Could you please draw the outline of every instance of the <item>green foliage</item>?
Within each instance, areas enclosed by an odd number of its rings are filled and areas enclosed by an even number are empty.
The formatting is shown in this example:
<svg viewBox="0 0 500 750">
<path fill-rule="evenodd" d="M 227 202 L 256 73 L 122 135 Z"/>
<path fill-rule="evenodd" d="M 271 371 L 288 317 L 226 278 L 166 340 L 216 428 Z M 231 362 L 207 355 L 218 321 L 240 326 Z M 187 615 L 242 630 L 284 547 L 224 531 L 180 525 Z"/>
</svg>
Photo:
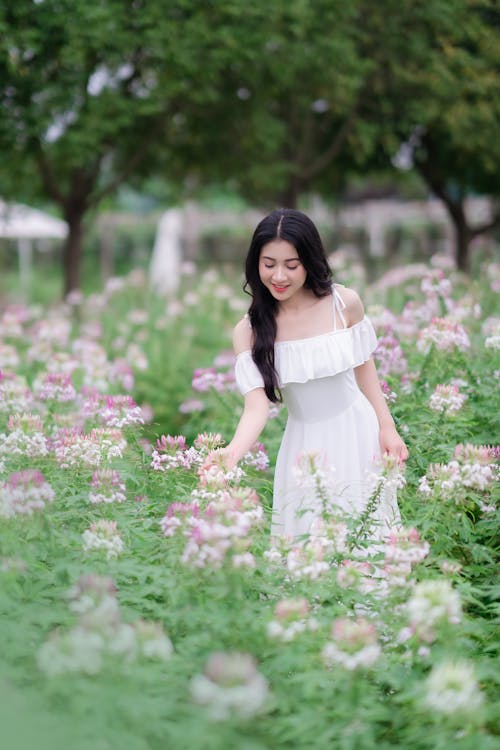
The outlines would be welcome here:
<svg viewBox="0 0 500 750">
<path fill-rule="evenodd" d="M 251 8 L 242 0 L 203 4 L 188 0 L 175 4 L 153 0 L 133 3 L 54 0 L 21 0 L 0 9 L 0 144 L 3 156 L 0 172 L 0 188 L 4 196 L 54 202 L 72 227 L 66 284 L 70 289 L 78 283 L 79 239 L 83 217 L 124 182 L 147 188 L 171 201 L 198 193 L 208 184 L 219 183 L 258 204 L 295 204 L 308 192 L 320 193 L 329 201 L 340 195 L 350 176 L 390 170 L 392 157 L 417 128 L 426 135 L 415 155 L 417 164 L 431 164 L 435 175 L 428 185 L 446 202 L 453 192 L 484 191 L 497 194 L 499 105 L 498 84 L 498 12 L 493 0 L 477 4 L 464 0 L 432 0 L 426 3 L 374 2 L 253 2 Z M 157 180 L 165 180 L 168 188 L 158 188 Z"/>
<path fill-rule="evenodd" d="M 42 470 L 56 492 L 56 502 L 38 514 L 0 519 L 2 682 L 1 716 L 4 736 L 12 748 L 119 748 L 157 750 L 161 748 L 266 749 L 337 747 L 341 750 L 392 748 L 494 750 L 496 745 L 497 673 L 495 661 L 498 588 L 495 565 L 497 514 L 480 512 L 481 502 L 495 499 L 473 488 L 459 498 L 422 495 L 417 488 L 430 463 L 449 461 L 458 442 L 489 443 L 495 439 L 496 351 L 485 348 L 481 320 L 467 319 L 473 357 L 430 350 L 427 356 L 417 351 L 413 339 L 403 342 L 410 369 L 416 376 L 411 393 L 402 393 L 397 376 L 387 378 L 399 397 L 391 409 L 411 448 L 405 487 L 398 496 L 405 526 L 415 526 L 430 545 L 430 555 L 414 569 L 416 581 L 443 580 L 442 561 L 458 566 L 447 574 L 464 607 L 462 623 L 441 623 L 430 645 L 396 638 L 405 623 L 405 594 L 393 593 L 383 600 L 339 584 L 335 565 L 323 578 L 296 581 L 262 555 L 268 548 L 272 475 L 250 472 L 246 482 L 260 492 L 266 523 L 251 538 L 257 567 L 237 570 L 226 564 L 218 569 L 190 567 L 180 561 L 185 541 L 180 535 L 164 538 L 158 525 L 170 503 L 188 501 L 199 480 L 195 470 L 153 471 L 142 440 L 154 441 L 163 433 L 185 433 L 190 444 L 199 432 L 215 431 L 230 438 L 242 401 L 235 392 L 193 393 L 189 382 L 194 368 L 213 366 L 216 356 L 229 347 L 230 331 L 245 302 L 235 279 L 212 272 L 185 279 L 177 301 L 151 297 L 139 272 L 109 286 L 100 300 L 93 296 L 73 315 L 74 336 L 98 321 L 102 327 L 100 339 L 110 356 L 126 355 L 129 345 L 136 344 L 134 398 L 154 409 L 154 421 L 143 431 L 127 428 L 128 454 L 113 463 L 127 484 L 127 501 L 118 504 L 91 506 L 88 501 L 89 470 L 81 467 L 63 471 L 52 458 L 34 458 L 29 464 Z M 130 661 L 124 658 L 108 658 L 97 675 L 70 673 L 48 678 L 37 666 L 37 652 L 53 630 L 64 633 L 74 626 L 78 616 L 68 608 L 68 591 L 83 574 L 111 576 L 116 583 L 122 621 L 132 625 L 139 617 L 162 624 L 175 646 L 170 660 Z M 190 698 L 190 680 L 203 670 L 209 653 L 236 650 L 254 655 L 271 688 L 262 714 L 249 720 L 212 721 Z M 352 672 L 339 666 L 326 669 L 320 656 L 333 619 L 371 610 L 384 649 L 380 661 L 370 669 Z M 474 665 L 485 701 L 476 714 L 438 717 L 423 702 L 431 668 L 447 660 L 466 660 Z M 279 599 L 304 596 L 312 605 L 319 627 L 286 644 L 268 639 L 265 628 Z M 115 520 L 124 537 L 125 553 L 113 560 L 82 550 L 82 532 L 96 519 Z M 468 401 L 457 415 L 442 415 L 428 408 L 434 386 L 453 377 L 465 379 Z M 487 287 L 472 287 L 459 276 L 452 278 L 456 297 L 481 302 L 486 315 L 494 303 Z M 273 463 L 286 417 L 282 412 L 269 422 L 263 438 Z M 400 312 L 407 300 L 420 298 L 413 278 L 393 291 L 393 312 Z M 204 411 L 182 414 L 178 406 L 193 395 L 203 400 Z M 25 467 L 26 457 L 9 454 L 2 474 Z M 24 356 L 18 370 L 31 379 L 38 366 Z M 380 288 L 367 291 L 366 304 L 382 300 Z M 66 409 L 62 403 L 44 416 L 48 422 Z M 145 353 L 149 367 L 141 370 L 139 352 Z M 21 339 L 16 346 L 25 353 L 28 344 Z"/>
</svg>

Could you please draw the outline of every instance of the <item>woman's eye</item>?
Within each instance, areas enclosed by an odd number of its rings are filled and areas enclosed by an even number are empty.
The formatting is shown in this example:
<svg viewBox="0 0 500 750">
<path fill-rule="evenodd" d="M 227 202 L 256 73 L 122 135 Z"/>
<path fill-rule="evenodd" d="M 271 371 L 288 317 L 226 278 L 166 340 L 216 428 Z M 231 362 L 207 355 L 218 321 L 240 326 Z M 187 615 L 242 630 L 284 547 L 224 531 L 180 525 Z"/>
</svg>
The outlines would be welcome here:
<svg viewBox="0 0 500 750">
<path fill-rule="evenodd" d="M 286 266 L 286 269 L 292 271 L 296 271 L 300 264 L 298 264 L 294 266 Z M 275 267 L 274 264 L 268 264 L 264 263 L 264 267 L 267 269 L 272 269 Z"/>
</svg>

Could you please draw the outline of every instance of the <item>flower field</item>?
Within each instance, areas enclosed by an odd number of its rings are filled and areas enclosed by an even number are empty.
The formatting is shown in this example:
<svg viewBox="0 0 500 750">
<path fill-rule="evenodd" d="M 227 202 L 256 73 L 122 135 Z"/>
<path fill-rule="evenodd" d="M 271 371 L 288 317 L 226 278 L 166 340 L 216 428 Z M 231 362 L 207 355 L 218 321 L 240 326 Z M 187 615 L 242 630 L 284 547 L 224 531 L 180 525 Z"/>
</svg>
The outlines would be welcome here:
<svg viewBox="0 0 500 750">
<path fill-rule="evenodd" d="M 8 749 L 41 748 L 159 750 L 163 748 L 217 750 L 339 749 L 492 750 L 499 747 L 498 653 L 498 584 L 495 555 L 498 544 L 500 321 L 500 265 L 484 263 L 479 284 L 453 272 L 444 258 L 392 271 L 368 287 L 359 269 L 334 257 L 337 279 L 359 290 L 380 339 L 375 357 L 387 400 L 411 454 L 404 475 L 389 465 L 376 483 L 362 518 L 326 512 L 304 540 L 269 539 L 273 467 L 286 415 L 276 407 L 259 443 L 231 474 L 205 460 L 208 452 L 230 439 L 243 403 L 234 385 L 230 332 L 248 305 L 240 285 L 225 269 L 199 272 L 186 264 L 179 297 L 166 301 L 152 296 L 141 271 L 110 280 L 102 292 L 85 298 L 76 294 L 52 309 L 9 304 L 0 311 L 0 721 Z M 370 542 L 371 513 L 396 483 L 403 522 L 383 544 Z M 297 463 L 297 473 L 309 491 L 326 497 L 334 476 L 311 455 Z"/>
</svg>

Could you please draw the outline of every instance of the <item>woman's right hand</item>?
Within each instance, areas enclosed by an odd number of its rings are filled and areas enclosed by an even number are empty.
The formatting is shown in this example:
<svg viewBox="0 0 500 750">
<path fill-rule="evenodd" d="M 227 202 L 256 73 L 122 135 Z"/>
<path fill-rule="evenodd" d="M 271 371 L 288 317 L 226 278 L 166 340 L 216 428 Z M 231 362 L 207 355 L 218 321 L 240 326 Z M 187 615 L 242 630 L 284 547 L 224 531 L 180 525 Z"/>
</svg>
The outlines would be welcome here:
<svg viewBox="0 0 500 750">
<path fill-rule="evenodd" d="M 215 449 L 208 453 L 201 467 L 205 470 L 214 465 L 221 466 L 226 471 L 231 471 L 237 465 L 237 461 L 229 446 Z"/>
</svg>

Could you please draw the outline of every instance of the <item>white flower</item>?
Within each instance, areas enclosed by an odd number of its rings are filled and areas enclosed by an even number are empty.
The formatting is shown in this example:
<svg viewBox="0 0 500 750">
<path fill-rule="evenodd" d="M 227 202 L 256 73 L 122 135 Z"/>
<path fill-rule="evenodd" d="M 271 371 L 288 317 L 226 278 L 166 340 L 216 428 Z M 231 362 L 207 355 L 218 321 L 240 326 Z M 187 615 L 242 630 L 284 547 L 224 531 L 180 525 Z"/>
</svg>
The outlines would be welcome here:
<svg viewBox="0 0 500 750">
<path fill-rule="evenodd" d="M 25 455 L 28 457 L 47 456 L 49 451 L 47 439 L 43 433 L 35 432 L 31 434 L 27 434 L 20 429 L 12 431 L 10 434 L 0 434 L 0 454 L 9 455 Z"/>
<path fill-rule="evenodd" d="M 312 580 L 316 580 L 330 569 L 328 562 L 323 559 L 324 553 L 324 549 L 321 544 L 310 542 L 306 542 L 308 543 L 295 545 L 288 553 L 286 562 L 287 568 L 292 577 L 296 579 L 308 578 Z"/>
<path fill-rule="evenodd" d="M 297 485 L 302 488 L 312 501 L 316 498 L 320 500 L 333 494 L 338 483 L 335 467 L 327 462 L 326 456 L 318 453 L 311 452 L 301 454 L 297 457 L 296 461 L 292 468 L 294 479 Z"/>
<path fill-rule="evenodd" d="M 452 352 L 456 349 L 460 351 L 467 351 L 470 347 L 470 341 L 466 329 L 461 325 L 455 321 L 449 318 L 440 318 L 434 317 L 429 326 L 421 330 L 417 343 L 417 350 L 425 354 L 428 353 L 433 344 L 437 350 L 443 351 Z"/>
<path fill-rule="evenodd" d="M 485 339 L 485 347 L 492 350 L 496 351 L 500 350 L 500 333 L 490 336 Z"/>
<path fill-rule="evenodd" d="M 446 385 L 439 384 L 437 385 L 433 394 L 431 395 L 429 405 L 432 410 L 444 413 L 453 413 L 459 411 L 464 404 L 467 398 L 465 394 L 460 393 L 458 386 L 456 384 Z"/>
<path fill-rule="evenodd" d="M 322 657 L 326 666 L 331 667 L 338 664 L 349 670 L 354 670 L 361 667 L 365 668 L 374 665 L 381 653 L 381 648 L 378 642 L 374 626 L 363 617 L 359 617 L 355 620 L 342 617 L 333 621 L 331 634 L 333 640 L 327 642 L 322 651 Z"/>
<path fill-rule="evenodd" d="M 233 567 L 238 568 L 255 568 L 256 564 L 255 558 L 253 554 L 249 552 L 247 552 L 240 554 L 233 554 L 232 561 Z"/>
<path fill-rule="evenodd" d="M 249 654 L 231 653 L 213 653 L 209 659 L 204 674 L 198 674 L 191 680 L 191 695 L 194 702 L 206 707 L 209 714 L 214 720 L 224 720 L 233 717 L 248 719 L 261 712 L 265 705 L 269 693 L 267 680 L 257 669 L 253 659 Z"/>
<path fill-rule="evenodd" d="M 17 351 L 15 347 L 11 345 L 3 343 L 0 339 L 0 368 L 5 369 L 16 369 L 20 363 L 20 359 Z"/>
<path fill-rule="evenodd" d="M 263 555 L 265 559 L 272 563 L 281 563 L 283 560 L 280 550 L 275 547 L 272 547 L 268 550 L 264 551 Z"/>
<path fill-rule="evenodd" d="M 266 624 L 266 631 L 269 638 L 274 640 L 280 640 L 284 642 L 290 642 L 295 639 L 296 636 L 306 631 L 316 631 L 318 627 L 317 621 L 313 618 L 307 619 L 296 620 L 287 624 L 276 620 L 272 620 Z"/>
<path fill-rule="evenodd" d="M 349 653 L 342 650 L 333 642 L 327 642 L 322 651 L 322 657 L 326 666 L 331 667 L 338 664 L 351 671 L 359 668 L 372 666 L 378 659 L 381 653 L 381 649 L 379 644 L 370 644 L 353 653 Z"/>
<path fill-rule="evenodd" d="M 108 560 L 116 557 L 124 551 L 124 544 L 117 528 L 116 522 L 101 520 L 93 524 L 82 534 L 83 542 L 83 548 L 85 552 L 102 549 L 106 551 L 106 556 Z"/>
<path fill-rule="evenodd" d="M 433 628 L 437 625 L 445 622 L 456 624 L 460 622 L 462 616 L 460 596 L 452 587 L 448 580 L 428 580 L 416 584 L 411 597 L 407 603 L 407 610 L 410 623 L 418 635 L 427 642 L 432 642 L 435 638 Z"/>
<path fill-rule="evenodd" d="M 19 472 L 12 473 L 5 482 L 0 483 L 0 515 L 8 518 L 18 515 L 32 515 L 35 511 L 44 509 L 46 505 L 53 502 L 55 494 L 52 488 L 45 480 L 41 472 L 33 469 L 26 469 Z"/>
<path fill-rule="evenodd" d="M 106 645 L 108 653 L 114 655 L 121 656 L 130 661 L 135 660 L 137 653 L 137 646 L 135 630 L 133 626 L 125 623 L 118 623 L 113 630 L 109 632 Z"/>
<path fill-rule="evenodd" d="M 473 669 L 467 662 L 446 662 L 433 668 L 426 682 L 426 694 L 424 698 L 424 704 L 432 710 L 442 714 L 448 715 L 464 713 L 469 714 L 477 710 L 483 702 L 483 696 L 478 686 Z"/>
<path fill-rule="evenodd" d="M 102 655 L 104 647 L 104 641 L 102 635 L 78 626 L 62 635 L 58 632 L 53 633 L 45 643 L 39 649 L 37 659 L 39 668 L 50 677 L 70 672 L 76 672 L 80 671 L 92 675 L 96 674 L 100 671 L 102 664 Z"/>
<path fill-rule="evenodd" d="M 160 623 L 148 622 L 140 619 L 135 625 L 135 631 L 137 638 L 138 645 L 143 656 L 152 659 L 159 659 L 165 661 L 169 659 L 173 652 L 173 647 L 171 642 Z"/>
</svg>

